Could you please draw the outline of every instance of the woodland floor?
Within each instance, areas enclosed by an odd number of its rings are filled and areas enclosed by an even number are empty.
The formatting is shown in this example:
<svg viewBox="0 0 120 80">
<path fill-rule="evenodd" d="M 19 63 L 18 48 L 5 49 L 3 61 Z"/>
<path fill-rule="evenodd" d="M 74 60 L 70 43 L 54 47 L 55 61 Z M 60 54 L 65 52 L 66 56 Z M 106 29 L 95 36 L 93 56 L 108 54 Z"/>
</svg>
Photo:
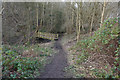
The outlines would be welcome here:
<svg viewBox="0 0 120 80">
<path fill-rule="evenodd" d="M 54 48 L 59 51 L 58 52 L 57 55 L 56 53 L 52 61 L 50 62 L 52 63 L 47 64 L 45 67 L 45 71 L 41 74 L 40 78 L 71 78 L 72 76 L 67 74 L 67 72 L 65 72 L 65 67 L 69 66 L 68 65 L 67 59 L 66 55 L 67 55 L 63 48 L 63 46 L 61 44 L 61 37 L 59 40 L 54 43 Z"/>
</svg>

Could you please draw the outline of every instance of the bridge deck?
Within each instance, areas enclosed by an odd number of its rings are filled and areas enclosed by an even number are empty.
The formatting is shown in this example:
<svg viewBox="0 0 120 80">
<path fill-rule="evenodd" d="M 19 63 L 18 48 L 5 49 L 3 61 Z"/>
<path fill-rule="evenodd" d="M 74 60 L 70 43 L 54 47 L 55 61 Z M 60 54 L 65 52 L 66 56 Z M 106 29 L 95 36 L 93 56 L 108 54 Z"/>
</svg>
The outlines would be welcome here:
<svg viewBox="0 0 120 80">
<path fill-rule="evenodd" d="M 53 40 L 58 39 L 58 34 L 49 33 L 43 32 L 37 32 L 35 36 L 36 37 L 42 38 L 45 39 Z"/>
</svg>

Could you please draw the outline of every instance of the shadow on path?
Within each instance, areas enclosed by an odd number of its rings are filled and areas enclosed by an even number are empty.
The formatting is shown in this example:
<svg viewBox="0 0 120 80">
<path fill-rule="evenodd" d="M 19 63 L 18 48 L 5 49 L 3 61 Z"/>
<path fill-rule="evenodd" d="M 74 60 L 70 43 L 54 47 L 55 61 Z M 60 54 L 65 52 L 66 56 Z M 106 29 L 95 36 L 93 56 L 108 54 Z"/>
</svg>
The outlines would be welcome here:
<svg viewBox="0 0 120 80">
<path fill-rule="evenodd" d="M 60 39 L 54 43 L 54 48 L 59 51 L 57 54 L 56 53 L 51 63 L 46 65 L 45 69 L 45 73 L 44 71 L 43 74 L 39 77 L 42 78 L 65 78 L 66 74 L 65 70 L 64 72 L 65 67 L 67 67 L 68 66 L 67 61 L 66 54 L 60 42 Z"/>
</svg>

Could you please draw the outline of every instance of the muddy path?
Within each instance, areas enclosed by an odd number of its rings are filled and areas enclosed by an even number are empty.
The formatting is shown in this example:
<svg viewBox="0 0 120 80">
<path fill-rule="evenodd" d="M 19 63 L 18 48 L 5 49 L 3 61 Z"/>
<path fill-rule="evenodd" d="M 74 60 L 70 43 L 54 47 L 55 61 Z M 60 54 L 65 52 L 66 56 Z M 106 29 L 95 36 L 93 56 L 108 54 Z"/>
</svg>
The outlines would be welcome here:
<svg viewBox="0 0 120 80">
<path fill-rule="evenodd" d="M 52 61 L 50 62 L 52 63 L 47 64 L 45 67 L 45 71 L 41 74 L 40 78 L 67 78 L 71 76 L 68 76 L 66 72 L 64 71 L 65 67 L 69 66 L 68 65 L 66 55 L 66 53 L 63 48 L 60 42 L 61 38 L 59 40 L 54 43 L 54 48 L 59 51 L 58 52 L 57 55 L 56 53 Z"/>
</svg>

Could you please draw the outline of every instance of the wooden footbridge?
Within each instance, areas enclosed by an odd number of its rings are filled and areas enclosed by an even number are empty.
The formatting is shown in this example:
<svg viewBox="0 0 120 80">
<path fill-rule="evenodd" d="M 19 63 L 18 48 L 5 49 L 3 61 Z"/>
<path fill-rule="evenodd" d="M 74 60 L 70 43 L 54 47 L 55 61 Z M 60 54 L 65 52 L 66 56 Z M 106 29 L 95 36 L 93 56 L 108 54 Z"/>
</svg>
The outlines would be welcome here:
<svg viewBox="0 0 120 80">
<path fill-rule="evenodd" d="M 57 40 L 58 38 L 58 34 L 49 33 L 43 32 L 36 32 L 35 37 L 46 39 L 53 40 Z"/>
</svg>

